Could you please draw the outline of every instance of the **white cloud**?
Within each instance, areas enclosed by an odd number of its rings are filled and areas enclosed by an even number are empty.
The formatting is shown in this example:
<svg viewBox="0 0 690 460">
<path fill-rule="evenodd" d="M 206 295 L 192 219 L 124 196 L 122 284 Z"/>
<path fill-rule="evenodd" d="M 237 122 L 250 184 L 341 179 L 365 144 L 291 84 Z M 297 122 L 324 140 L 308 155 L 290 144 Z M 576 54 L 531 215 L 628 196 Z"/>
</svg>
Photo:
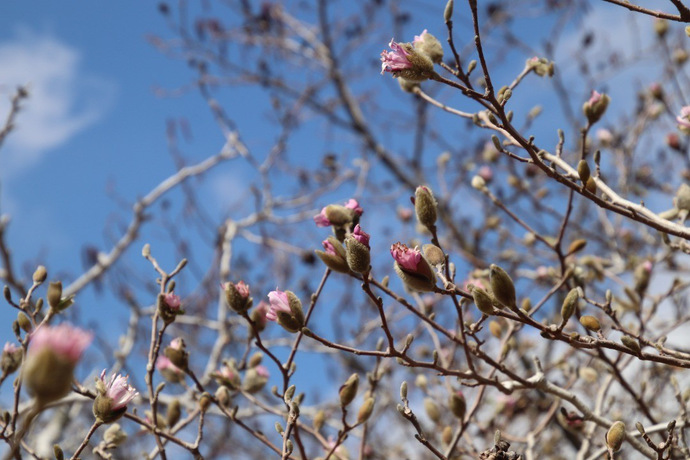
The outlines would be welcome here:
<svg viewBox="0 0 690 460">
<path fill-rule="evenodd" d="M 1 154 L 3 171 L 23 169 L 36 163 L 44 154 L 68 141 L 71 137 L 100 119 L 113 99 L 115 86 L 112 82 L 86 74 L 80 66 L 81 55 L 78 50 L 49 35 L 41 35 L 22 29 L 14 38 L 0 43 L 0 119 L 4 120 L 10 106 L 9 100 L 18 85 L 25 85 L 30 94 L 16 120 L 15 128 L 8 138 Z"/>
</svg>

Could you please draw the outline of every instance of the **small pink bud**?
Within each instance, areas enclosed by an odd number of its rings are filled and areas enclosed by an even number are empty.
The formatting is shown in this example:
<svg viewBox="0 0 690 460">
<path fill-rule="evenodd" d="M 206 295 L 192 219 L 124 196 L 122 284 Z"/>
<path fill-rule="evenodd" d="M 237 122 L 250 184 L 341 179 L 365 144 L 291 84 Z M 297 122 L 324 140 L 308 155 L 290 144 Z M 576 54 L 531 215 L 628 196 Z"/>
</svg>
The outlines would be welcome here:
<svg viewBox="0 0 690 460">
<path fill-rule="evenodd" d="M 351 198 L 348 201 L 345 205 L 345 207 L 354 211 L 357 216 L 361 216 L 363 213 L 363 209 L 359 204 L 357 200 Z"/>
<path fill-rule="evenodd" d="M 172 310 L 177 310 L 179 309 L 181 304 L 181 300 L 179 296 L 171 292 L 172 293 L 166 293 L 163 297 L 165 303 L 168 308 Z"/>
<path fill-rule="evenodd" d="M 353 237 L 362 244 L 369 248 L 369 245 L 370 235 L 362 230 L 361 229 L 361 228 L 359 224 L 355 226 L 353 233 Z"/>
<path fill-rule="evenodd" d="M 313 219 L 315 223 L 318 227 L 327 227 L 331 225 L 331 221 L 327 218 L 326 213 L 326 207 L 323 207 L 320 213 L 313 217 Z"/>
<path fill-rule="evenodd" d="M 493 178 L 493 172 L 491 168 L 487 165 L 485 165 L 480 168 L 478 172 L 478 175 L 483 178 L 486 183 L 490 183 Z"/>
</svg>

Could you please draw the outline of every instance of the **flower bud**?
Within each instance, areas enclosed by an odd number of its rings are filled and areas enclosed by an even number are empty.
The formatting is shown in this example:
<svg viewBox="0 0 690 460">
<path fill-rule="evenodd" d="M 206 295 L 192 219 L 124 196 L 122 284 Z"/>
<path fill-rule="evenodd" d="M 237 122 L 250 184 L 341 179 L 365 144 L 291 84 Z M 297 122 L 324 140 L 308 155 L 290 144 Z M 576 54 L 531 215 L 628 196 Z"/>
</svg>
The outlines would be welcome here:
<svg viewBox="0 0 690 460">
<path fill-rule="evenodd" d="M 436 201 L 430 189 L 424 186 L 419 186 L 416 190 L 414 199 L 415 211 L 419 222 L 423 225 L 430 229 L 434 227 L 437 217 L 437 206 Z"/>
<path fill-rule="evenodd" d="M 20 367 L 23 357 L 23 352 L 22 348 L 17 346 L 13 343 L 7 342 L 4 347 L 0 360 L 0 370 L 2 370 L 2 374 L 6 376 L 13 373 Z"/>
<path fill-rule="evenodd" d="M 230 391 L 227 386 L 222 385 L 218 387 L 215 393 L 216 399 L 222 407 L 228 407 L 229 404 L 232 398 Z"/>
<path fill-rule="evenodd" d="M 486 182 L 484 178 L 478 175 L 476 175 L 472 178 L 471 182 L 471 186 L 477 190 L 481 191 L 485 191 L 487 187 L 486 186 Z"/>
<path fill-rule="evenodd" d="M 424 54 L 434 63 L 438 64 L 442 62 L 443 58 L 443 49 L 441 44 L 437 38 L 425 30 L 419 36 L 415 36 L 413 43 L 415 50 L 416 50 Z"/>
<path fill-rule="evenodd" d="M 59 399 L 70 392 L 73 379 L 73 371 L 81 356 L 92 340 L 92 334 L 64 323 L 56 326 L 43 325 L 33 333 L 22 372 L 23 382 L 36 397 L 39 407 Z"/>
<path fill-rule="evenodd" d="M 184 310 L 181 309 L 181 298 L 172 292 L 169 292 L 164 294 L 159 294 L 157 300 L 159 314 L 165 323 L 168 324 L 172 323 L 177 315 L 184 314 Z"/>
<path fill-rule="evenodd" d="M 313 427 L 316 432 L 320 431 L 323 426 L 325 422 L 326 416 L 325 412 L 321 409 L 319 410 L 318 410 L 313 419 Z"/>
<path fill-rule="evenodd" d="M 215 371 L 210 376 L 215 379 L 219 385 L 226 386 L 232 389 L 239 389 L 241 385 L 241 381 L 239 373 L 233 361 L 228 362 L 224 362 L 221 366 L 219 370 Z"/>
<path fill-rule="evenodd" d="M 621 337 L 621 341 L 627 348 L 631 350 L 635 353 L 639 355 L 641 352 L 641 348 L 638 342 L 638 341 L 631 337 L 626 335 L 625 335 Z"/>
<path fill-rule="evenodd" d="M 347 264 L 352 271 L 359 273 L 364 273 L 368 271 L 370 266 L 369 234 L 362 231 L 358 223 L 355 227 L 352 234 L 345 239 L 346 251 L 346 258 Z"/>
<path fill-rule="evenodd" d="M 186 350 L 186 346 L 184 340 L 178 337 L 172 341 L 170 346 L 169 346 L 164 349 L 164 354 L 170 361 L 174 365 L 181 370 L 186 371 L 188 367 L 189 354 Z"/>
<path fill-rule="evenodd" d="M 262 390 L 265 386 L 268 381 L 269 376 L 270 376 L 269 372 L 265 366 L 260 365 L 246 370 L 245 378 L 243 384 L 244 390 L 251 394 L 256 393 Z"/>
<path fill-rule="evenodd" d="M 333 225 L 338 226 L 342 226 L 348 224 L 352 222 L 354 216 L 354 212 L 346 207 L 341 205 L 332 204 L 325 207 L 325 215 L 329 222 Z"/>
<path fill-rule="evenodd" d="M 235 284 L 231 282 L 225 283 L 224 288 L 225 296 L 227 304 L 237 313 L 242 313 L 248 310 L 252 306 L 253 302 L 248 285 L 242 281 Z"/>
<path fill-rule="evenodd" d="M 263 353 L 259 352 L 255 352 L 250 358 L 248 361 L 247 365 L 250 369 L 256 367 L 261 364 L 261 363 L 263 359 Z"/>
<path fill-rule="evenodd" d="M 449 407 L 452 413 L 458 418 L 462 420 L 464 418 L 466 410 L 466 402 L 463 393 L 460 391 L 453 391 L 449 398 Z"/>
<path fill-rule="evenodd" d="M 588 164 L 586 160 L 581 159 L 578 164 L 577 168 L 578 174 L 583 185 L 585 187 L 591 175 L 590 169 Z"/>
<path fill-rule="evenodd" d="M 166 422 L 168 427 L 174 427 L 181 418 L 181 404 L 178 398 L 174 398 L 168 406 L 166 414 Z M 220 388 L 225 388 L 224 386 Z"/>
<path fill-rule="evenodd" d="M 351 272 L 346 259 L 347 257 L 346 252 L 341 243 L 337 239 L 330 235 L 327 239 L 322 242 L 325 251 L 316 250 L 315 252 L 327 267 L 334 271 L 342 273 L 347 273 Z"/>
<path fill-rule="evenodd" d="M 422 249 L 423 249 L 424 256 L 427 260 L 432 266 L 437 266 L 445 264 L 445 256 L 442 250 L 437 246 L 433 244 L 425 244 Z"/>
<path fill-rule="evenodd" d="M 452 0 L 448 0 L 445 7 L 444 12 L 444 20 L 445 22 L 449 22 L 452 18 L 453 12 L 453 5 L 454 1 Z"/>
<path fill-rule="evenodd" d="M 579 320 L 583 327 L 591 331 L 597 332 L 601 330 L 601 325 L 599 321 L 596 317 L 588 315 L 584 315 Z"/>
<path fill-rule="evenodd" d="M 372 397 L 367 397 L 364 402 L 358 411 L 357 424 L 360 424 L 366 422 L 372 414 L 375 402 L 375 399 Z"/>
<path fill-rule="evenodd" d="M 53 447 L 53 451 L 55 458 L 55 460 L 64 460 L 64 453 L 61 447 L 57 444 L 56 443 Z"/>
<path fill-rule="evenodd" d="M 354 373 L 347 380 L 340 388 L 339 391 L 340 403 L 341 407 L 346 407 L 352 402 L 355 397 L 357 393 L 358 388 L 359 378 L 358 374 Z"/>
<path fill-rule="evenodd" d="M 675 199 L 675 205 L 678 210 L 690 211 L 690 188 L 687 184 L 683 183 L 679 188 L 676 194 Z"/>
<path fill-rule="evenodd" d="M 28 333 L 32 330 L 33 326 L 30 319 L 29 318 L 26 314 L 21 311 L 17 313 L 17 323 L 24 331 Z"/>
<path fill-rule="evenodd" d="M 489 294 L 483 289 L 472 284 L 470 291 L 473 297 L 475 304 L 480 311 L 487 316 L 491 316 L 494 312 L 493 300 Z"/>
<path fill-rule="evenodd" d="M 174 365 L 168 357 L 163 355 L 158 357 L 155 364 L 156 368 L 161 374 L 166 381 L 173 383 L 179 383 L 183 381 L 185 377 L 185 372 L 181 369 Z"/>
<path fill-rule="evenodd" d="M 606 443 L 608 447 L 615 452 L 621 449 L 622 444 L 625 439 L 626 429 L 625 424 L 621 421 L 616 421 L 609 429 L 606 435 Z"/>
<path fill-rule="evenodd" d="M 653 267 L 653 263 L 651 261 L 647 260 L 636 267 L 634 271 L 633 276 L 635 284 L 635 290 L 638 294 L 643 295 L 647 288 L 649 284 Z"/>
<path fill-rule="evenodd" d="M 212 399 L 211 395 L 207 392 L 203 392 L 205 393 L 202 393 L 199 399 L 199 407 L 202 412 L 206 412 L 212 403 Z"/>
<path fill-rule="evenodd" d="M 516 293 L 514 283 L 508 274 L 500 267 L 494 264 L 490 264 L 490 283 L 493 294 L 497 301 L 503 305 L 512 309 L 516 309 Z"/>
<path fill-rule="evenodd" d="M 585 248 L 587 244 L 587 240 L 585 239 L 577 239 L 573 241 L 572 241 L 568 249 L 567 254 L 573 254 L 580 251 Z"/>
<path fill-rule="evenodd" d="M 580 288 L 573 288 L 566 296 L 562 304 L 561 314 L 562 318 L 562 325 L 565 325 L 575 311 L 578 301 L 580 297 Z"/>
<path fill-rule="evenodd" d="M 533 70 L 535 74 L 541 77 L 547 76 L 552 77 L 555 71 L 554 63 L 552 61 L 548 61 L 546 58 L 541 58 L 536 56 L 527 60 L 526 65 L 529 68 Z"/>
<path fill-rule="evenodd" d="M 293 333 L 297 332 L 304 327 L 305 320 L 301 302 L 297 296 L 291 291 L 284 291 L 276 290 L 269 293 L 270 309 L 266 314 L 267 319 L 278 323 L 287 331 Z"/>
<path fill-rule="evenodd" d="M 400 396 L 401 400 L 405 400 L 407 399 L 408 391 L 408 385 L 406 381 L 404 381 L 401 383 L 400 390 Z"/>
<path fill-rule="evenodd" d="M 34 283 L 36 284 L 40 284 L 44 282 L 45 281 L 47 277 L 47 273 L 46 269 L 43 265 L 39 265 L 36 269 L 34 273 L 32 278 Z"/>
<path fill-rule="evenodd" d="M 503 331 L 503 329 L 501 325 L 498 321 L 490 321 L 489 324 L 489 330 L 493 336 L 500 339 L 502 335 Z"/>
<path fill-rule="evenodd" d="M 610 101 L 608 94 L 601 94 L 596 91 L 592 91 L 592 94 L 590 98 L 583 106 L 583 111 L 590 125 L 597 123 L 604 114 Z"/>
<path fill-rule="evenodd" d="M 391 254 L 395 260 L 394 269 L 403 282 L 410 288 L 421 292 L 432 291 L 435 289 L 436 277 L 431 267 L 418 249 L 411 249 L 401 243 L 397 243 L 391 246 Z"/>
<path fill-rule="evenodd" d="M 585 188 L 586 190 L 592 194 L 596 194 L 597 190 L 596 182 L 595 181 L 593 177 L 590 177 L 587 182 Z"/>
<path fill-rule="evenodd" d="M 426 413 L 430 420 L 435 423 L 439 423 L 441 419 L 441 413 L 439 408 L 435 401 L 431 397 L 426 397 L 423 402 Z"/>
<path fill-rule="evenodd" d="M 121 428 L 119 424 L 115 423 L 110 426 L 106 430 L 103 435 L 103 439 L 108 447 L 111 448 L 116 447 L 123 444 L 127 439 L 127 434 Z"/>
<path fill-rule="evenodd" d="M 52 309 L 57 309 L 60 304 L 62 297 L 62 284 L 60 281 L 50 282 L 47 292 L 47 297 L 48 303 Z"/>
<path fill-rule="evenodd" d="M 443 429 L 441 436 L 442 441 L 446 447 L 447 446 L 452 442 L 453 435 L 453 431 L 451 427 L 447 425 Z"/>
</svg>

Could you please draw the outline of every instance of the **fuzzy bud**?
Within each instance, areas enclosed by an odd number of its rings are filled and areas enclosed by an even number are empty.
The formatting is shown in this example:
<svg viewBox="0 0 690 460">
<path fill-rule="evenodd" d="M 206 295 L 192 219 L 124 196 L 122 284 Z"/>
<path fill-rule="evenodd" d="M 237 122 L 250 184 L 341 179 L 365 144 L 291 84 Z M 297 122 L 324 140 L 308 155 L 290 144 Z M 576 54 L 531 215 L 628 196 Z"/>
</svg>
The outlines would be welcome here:
<svg viewBox="0 0 690 460">
<path fill-rule="evenodd" d="M 171 427 L 171 428 L 175 426 L 181 417 L 181 403 L 177 398 L 172 400 L 167 409 L 166 416 L 166 420 L 167 426 Z"/>
<path fill-rule="evenodd" d="M 7 342 L 4 347 L 0 360 L 0 369 L 5 376 L 15 372 L 21 365 L 23 358 L 23 352 L 22 348 L 15 345 L 13 343 Z"/>
<path fill-rule="evenodd" d="M 573 254 L 580 251 L 585 248 L 587 244 L 587 240 L 585 239 L 577 239 L 573 241 L 572 241 L 568 249 L 568 254 Z"/>
<path fill-rule="evenodd" d="M 275 321 L 287 331 L 291 333 L 296 333 L 304 327 L 305 320 L 301 301 L 293 292 L 276 290 L 269 293 L 270 309 L 266 314 L 266 318 L 271 321 Z"/>
<path fill-rule="evenodd" d="M 357 424 L 360 424 L 366 422 L 372 414 L 375 402 L 375 399 L 372 397 L 367 397 L 358 412 L 357 420 Z"/>
<path fill-rule="evenodd" d="M 123 444 L 127 439 L 127 434 L 121 428 L 119 424 L 115 423 L 110 426 L 106 430 L 103 435 L 103 439 L 108 446 L 109 447 L 116 447 Z"/>
<path fill-rule="evenodd" d="M 579 320 L 583 327 L 591 331 L 597 332 L 601 330 L 601 325 L 599 321 L 596 317 L 588 315 L 584 315 Z"/>
<path fill-rule="evenodd" d="M 226 282 L 224 286 L 225 298 L 228 305 L 237 313 L 242 313 L 248 310 L 252 306 L 253 302 L 248 285 L 242 281 L 237 282 L 239 283 Z"/>
<path fill-rule="evenodd" d="M 425 411 L 430 420 L 435 423 L 439 423 L 441 419 L 441 413 L 439 408 L 435 401 L 431 398 L 427 397 L 428 398 L 424 398 L 423 404 L 424 404 Z"/>
<path fill-rule="evenodd" d="M 421 186 L 416 188 L 414 200 L 415 210 L 419 222 L 423 225 L 430 229 L 434 227 L 437 217 L 437 206 L 436 201 L 430 189 L 424 186 Z"/>
<path fill-rule="evenodd" d="M 368 271 L 370 265 L 369 234 L 362 231 L 359 225 L 356 225 L 352 234 L 345 239 L 346 251 L 346 258 L 347 264 L 352 271 L 359 273 L 364 273 Z"/>
<path fill-rule="evenodd" d="M 26 333 L 31 332 L 33 326 L 30 319 L 29 318 L 26 314 L 21 311 L 17 313 L 17 323 Z"/>
<path fill-rule="evenodd" d="M 601 94 L 596 91 L 592 91 L 592 94 L 590 98 L 583 106 L 583 111 L 590 125 L 592 125 L 601 119 L 605 112 L 610 101 L 608 94 Z"/>
<path fill-rule="evenodd" d="M 474 300 L 474 302 L 478 309 L 485 315 L 490 316 L 494 313 L 493 301 L 490 295 L 483 289 L 479 287 L 472 285 L 470 290 Z"/>
<path fill-rule="evenodd" d="M 578 164 L 577 169 L 579 177 L 582 182 L 583 186 L 587 186 L 586 185 L 591 175 L 590 169 L 588 164 L 586 160 L 581 159 Z"/>
<path fill-rule="evenodd" d="M 340 387 L 339 391 L 340 403 L 341 407 L 347 407 L 354 399 L 357 393 L 359 381 L 359 376 L 355 373 L 350 376 L 344 384 Z"/>
<path fill-rule="evenodd" d="M 317 432 L 320 431 L 324 424 L 325 423 L 326 415 L 324 411 L 320 409 L 321 410 L 318 410 L 313 419 L 313 427 Z"/>
<path fill-rule="evenodd" d="M 451 21 L 453 13 L 453 5 L 454 1 L 452 0 L 448 0 L 445 7 L 444 12 L 444 20 L 446 23 L 450 21 Z"/>
<path fill-rule="evenodd" d="M 474 175 L 471 181 L 471 186 L 475 189 L 481 191 L 485 191 L 487 187 L 485 179 L 479 175 Z"/>
<path fill-rule="evenodd" d="M 232 395 L 228 387 L 222 385 L 218 387 L 215 393 L 215 397 L 219 404 L 223 407 L 228 407 L 229 404 L 232 398 Z"/>
<path fill-rule="evenodd" d="M 50 282 L 47 292 L 47 298 L 49 306 L 54 309 L 58 309 L 62 299 L 62 284 L 60 281 Z"/>
<path fill-rule="evenodd" d="M 562 318 L 562 325 L 565 325 L 573 314 L 574 313 L 580 297 L 580 288 L 573 288 L 566 296 L 562 304 L 561 314 Z"/>
<path fill-rule="evenodd" d="M 349 273 L 350 269 L 346 260 L 347 254 L 341 243 L 335 238 L 335 237 L 331 236 L 322 242 L 322 246 L 324 247 L 325 251 L 316 250 L 315 253 L 323 262 L 327 267 L 334 271 L 342 273 Z"/>
<path fill-rule="evenodd" d="M 426 55 L 432 62 L 438 64 L 442 62 L 443 58 L 443 48 L 439 40 L 425 29 L 419 36 L 415 36 L 413 43 L 415 50 Z"/>
<path fill-rule="evenodd" d="M 385 72 L 390 72 L 395 77 L 401 77 L 413 82 L 420 82 L 429 79 L 434 73 L 433 62 L 426 54 L 416 50 L 411 43 L 397 43 L 393 40 L 388 44 L 392 51 L 384 50 L 381 54 L 381 75 Z"/>
<path fill-rule="evenodd" d="M 207 392 L 203 392 L 205 393 L 202 393 L 199 399 L 199 407 L 202 412 L 206 412 L 212 403 L 212 396 Z"/>
<path fill-rule="evenodd" d="M 493 336 L 500 339 L 502 335 L 503 331 L 503 329 L 501 325 L 498 321 L 490 321 L 488 326 L 490 331 Z"/>
<path fill-rule="evenodd" d="M 268 381 L 269 373 L 265 366 L 260 365 L 253 368 L 251 368 L 246 371 L 245 378 L 243 384 L 244 390 L 251 394 L 256 393 L 262 390 L 265 386 Z"/>
<path fill-rule="evenodd" d="M 39 265 L 36 269 L 34 273 L 32 278 L 34 283 L 36 284 L 40 284 L 44 282 L 47 278 L 47 271 L 44 265 Z"/>
<path fill-rule="evenodd" d="M 606 435 L 606 443 L 608 447 L 615 452 L 620 449 L 625 439 L 626 429 L 625 424 L 621 421 L 616 421 L 609 429 Z"/>
<path fill-rule="evenodd" d="M 500 267 L 494 264 L 490 264 L 490 283 L 493 294 L 497 301 L 503 305 L 512 309 L 517 308 L 516 303 L 516 293 L 514 283 L 508 274 Z"/>
<path fill-rule="evenodd" d="M 451 411 L 457 418 L 462 419 L 464 418 L 466 410 L 466 402 L 463 393 L 460 391 L 455 391 L 450 394 L 448 405 Z"/>
<path fill-rule="evenodd" d="M 410 288 L 421 292 L 432 291 L 435 289 L 436 277 L 430 265 L 422 255 L 418 249 L 411 249 L 401 243 L 392 244 L 390 252 L 395 261 L 394 265 L 394 269 L 403 282 Z"/>
<path fill-rule="evenodd" d="M 641 352 L 641 348 L 638 342 L 638 341 L 631 337 L 626 335 L 625 335 L 621 337 L 621 342 L 629 349 L 635 353 L 639 355 Z"/>
<path fill-rule="evenodd" d="M 431 244 L 425 244 L 422 249 L 424 256 L 431 265 L 436 266 L 443 265 L 445 262 L 445 256 L 442 250 L 438 246 Z"/>
<path fill-rule="evenodd" d="M 164 354 L 175 366 L 184 371 L 188 369 L 189 354 L 186 350 L 186 345 L 183 339 L 178 337 L 172 341 L 170 346 L 166 347 L 164 350 Z"/>
</svg>

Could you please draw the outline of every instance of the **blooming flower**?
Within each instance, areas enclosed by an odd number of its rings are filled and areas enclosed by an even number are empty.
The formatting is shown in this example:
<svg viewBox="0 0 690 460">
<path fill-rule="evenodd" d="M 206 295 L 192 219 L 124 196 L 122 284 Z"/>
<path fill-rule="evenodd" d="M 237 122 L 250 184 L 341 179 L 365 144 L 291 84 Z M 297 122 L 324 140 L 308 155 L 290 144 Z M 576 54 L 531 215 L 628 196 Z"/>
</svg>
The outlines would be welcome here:
<svg viewBox="0 0 690 460">
<path fill-rule="evenodd" d="M 361 230 L 361 229 L 360 224 L 356 225 L 353 231 L 353 237 L 362 244 L 369 248 L 369 244 L 370 236 L 369 234 Z"/>
<path fill-rule="evenodd" d="M 400 267 L 411 272 L 417 271 L 418 266 L 422 258 L 421 252 L 416 248 L 412 249 L 401 243 L 397 243 L 392 245 L 390 250 L 391 254 Z"/>
<path fill-rule="evenodd" d="M 133 387 L 128 384 L 128 376 L 116 375 L 111 376 L 110 381 L 105 380 L 106 370 L 104 369 L 100 375 L 100 379 L 105 388 L 105 395 L 112 400 L 111 410 L 116 411 L 126 407 L 128 403 L 132 401 L 139 393 Z"/>
<path fill-rule="evenodd" d="M 93 338 L 93 334 L 72 326 L 66 323 L 63 323 L 57 326 L 43 326 L 36 330 L 32 335 L 29 349 L 27 359 L 34 357 L 44 350 L 49 350 L 59 357 L 75 365 L 81 357 L 84 351 L 91 342 Z"/>
<path fill-rule="evenodd" d="M 240 281 L 234 285 L 240 295 L 245 298 L 249 296 L 250 292 L 249 287 L 244 281 Z"/>
<path fill-rule="evenodd" d="M 172 293 L 166 293 L 164 296 L 164 301 L 168 308 L 172 310 L 177 310 L 179 309 L 181 304 L 181 300 L 179 296 L 171 292 Z"/>
<path fill-rule="evenodd" d="M 318 227 L 327 227 L 331 225 L 331 221 L 327 218 L 326 213 L 326 207 L 323 207 L 320 213 L 313 217 L 313 219 L 315 223 Z"/>
<path fill-rule="evenodd" d="M 391 39 L 389 46 L 393 51 L 382 51 L 381 56 L 382 67 L 381 74 L 385 72 L 389 72 L 393 73 L 399 71 L 412 68 L 413 66 L 409 59 L 410 53 L 405 47 Z"/>
<path fill-rule="evenodd" d="M 683 132 L 687 134 L 690 130 L 690 106 L 684 106 L 681 110 L 681 115 L 676 118 L 679 127 Z"/>
<path fill-rule="evenodd" d="M 281 312 L 291 314 L 288 297 L 286 292 L 276 289 L 275 291 L 271 291 L 268 295 L 269 301 L 270 303 L 269 310 L 266 314 L 266 319 L 273 321 L 277 321 L 278 313 Z"/>
</svg>

